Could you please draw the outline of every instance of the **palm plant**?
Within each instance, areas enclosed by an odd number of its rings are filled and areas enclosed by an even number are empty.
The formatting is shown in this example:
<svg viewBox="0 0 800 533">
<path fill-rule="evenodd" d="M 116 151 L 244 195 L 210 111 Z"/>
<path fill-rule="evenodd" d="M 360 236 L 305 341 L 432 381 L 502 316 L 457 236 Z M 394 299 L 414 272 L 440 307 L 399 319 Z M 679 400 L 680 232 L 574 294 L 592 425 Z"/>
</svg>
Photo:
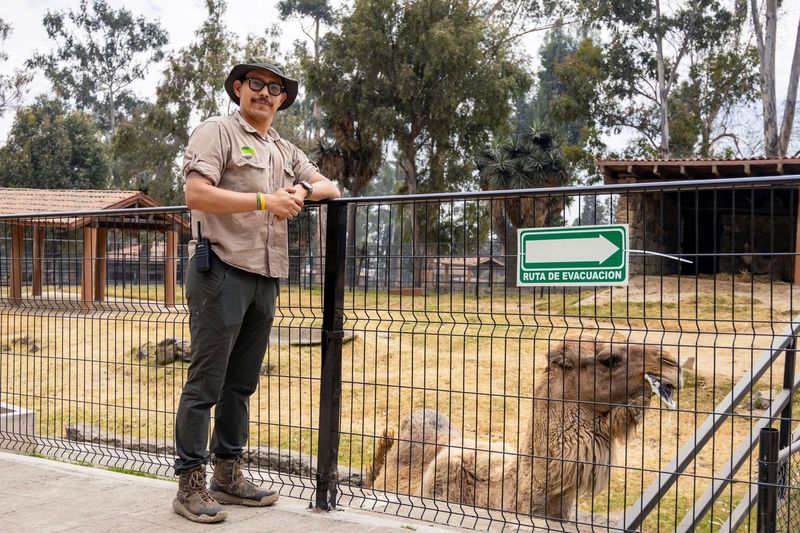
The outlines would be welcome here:
<svg viewBox="0 0 800 533">
<path fill-rule="evenodd" d="M 572 182 L 564 156 L 552 135 L 535 127 L 531 127 L 519 135 L 498 141 L 480 152 L 476 161 L 483 190 L 500 190 L 566 186 Z M 495 231 L 504 244 L 505 254 L 506 285 L 511 286 L 516 284 L 516 270 L 517 248 L 516 230 L 520 228 L 542 227 L 559 223 L 563 220 L 562 212 L 568 201 L 564 195 L 541 195 L 537 196 L 522 194 L 492 201 L 492 215 Z"/>
</svg>

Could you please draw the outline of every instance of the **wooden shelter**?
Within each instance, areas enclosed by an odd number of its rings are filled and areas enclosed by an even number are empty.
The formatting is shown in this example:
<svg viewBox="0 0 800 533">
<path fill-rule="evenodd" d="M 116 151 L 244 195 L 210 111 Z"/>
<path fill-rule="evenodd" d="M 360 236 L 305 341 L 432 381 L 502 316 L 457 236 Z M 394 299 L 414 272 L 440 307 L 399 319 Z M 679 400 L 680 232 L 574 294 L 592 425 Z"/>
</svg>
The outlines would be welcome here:
<svg viewBox="0 0 800 533">
<path fill-rule="evenodd" d="M 660 246 L 679 251 L 699 254 L 694 273 L 735 272 L 745 267 L 755 274 L 767 273 L 788 281 L 800 282 L 800 261 L 796 258 L 800 247 L 800 215 L 798 198 L 792 199 L 789 188 L 774 193 L 755 191 L 750 194 L 727 194 L 723 192 L 699 191 L 696 197 L 666 193 L 660 196 L 644 192 L 639 195 L 623 195 L 628 205 L 617 209 L 617 223 L 629 223 L 632 248 L 655 250 Z M 800 158 L 620 160 L 596 160 L 606 184 L 763 177 L 800 174 Z M 658 259 L 645 259 L 641 268 L 646 271 L 651 263 L 655 271 L 679 268 L 673 263 L 659 265 L 662 270 L 656 270 Z M 715 242 L 730 249 L 711 250 Z M 636 220 L 627 220 L 629 213 L 636 213 Z M 651 230 L 656 227 L 661 227 L 660 233 Z M 724 252 L 720 258 L 716 252 Z"/>
<path fill-rule="evenodd" d="M 677 159 L 655 160 L 636 159 L 628 160 L 599 160 L 595 162 L 604 176 L 604 183 L 628 183 L 654 181 L 710 179 L 726 178 L 772 176 L 800 174 L 800 158 L 759 158 L 754 159 Z"/>
<path fill-rule="evenodd" d="M 22 288 L 25 227 L 32 227 L 33 245 L 31 294 L 34 298 L 42 296 L 44 238 L 46 228 L 82 229 L 81 305 L 88 310 L 94 309 L 94 302 L 104 302 L 106 281 L 108 252 L 108 229 L 121 228 L 128 230 L 155 230 L 165 233 L 164 266 L 164 304 L 171 306 L 175 304 L 179 232 L 190 228 L 179 213 L 133 214 L 129 216 L 115 215 L 106 217 L 80 214 L 115 209 L 162 207 L 155 200 L 138 191 L 100 190 L 53 190 L 0 187 L 0 215 L 22 215 L 18 218 L 3 219 L 0 223 L 11 226 L 11 242 L 9 288 L 9 302 L 18 305 L 24 300 Z M 24 217 L 24 214 L 70 213 L 62 217 Z"/>
</svg>

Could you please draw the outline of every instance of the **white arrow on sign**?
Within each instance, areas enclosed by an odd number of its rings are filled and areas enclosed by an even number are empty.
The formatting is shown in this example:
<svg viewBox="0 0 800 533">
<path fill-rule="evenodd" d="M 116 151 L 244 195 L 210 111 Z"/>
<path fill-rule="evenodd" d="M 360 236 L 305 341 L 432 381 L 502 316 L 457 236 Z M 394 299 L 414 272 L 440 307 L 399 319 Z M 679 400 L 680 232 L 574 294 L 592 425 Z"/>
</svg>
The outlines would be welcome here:
<svg viewBox="0 0 800 533">
<path fill-rule="evenodd" d="M 559 239 L 537 240 L 527 241 L 525 249 L 525 262 L 532 263 L 594 262 L 601 264 L 618 251 L 619 247 L 604 236 L 600 235 L 594 238 L 581 238 Z"/>
</svg>

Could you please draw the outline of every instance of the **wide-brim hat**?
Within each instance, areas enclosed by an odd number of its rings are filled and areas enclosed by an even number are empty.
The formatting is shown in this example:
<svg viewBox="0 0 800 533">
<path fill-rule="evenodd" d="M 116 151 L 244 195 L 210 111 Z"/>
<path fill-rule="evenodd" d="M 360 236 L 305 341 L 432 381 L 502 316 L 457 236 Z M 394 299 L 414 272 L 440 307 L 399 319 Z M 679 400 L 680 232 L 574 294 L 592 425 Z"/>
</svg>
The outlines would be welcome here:
<svg viewBox="0 0 800 533">
<path fill-rule="evenodd" d="M 247 73 L 254 70 L 265 70 L 270 72 L 281 78 L 287 97 L 278 109 L 282 110 L 290 107 L 295 100 L 298 92 L 298 81 L 285 76 L 285 75 L 280 67 L 269 63 L 254 61 L 245 63 L 238 64 L 233 67 L 225 81 L 224 86 L 227 93 L 231 99 L 235 104 L 240 105 L 240 99 L 236 94 L 233 87 L 234 81 L 239 80 L 243 80 Z"/>
</svg>

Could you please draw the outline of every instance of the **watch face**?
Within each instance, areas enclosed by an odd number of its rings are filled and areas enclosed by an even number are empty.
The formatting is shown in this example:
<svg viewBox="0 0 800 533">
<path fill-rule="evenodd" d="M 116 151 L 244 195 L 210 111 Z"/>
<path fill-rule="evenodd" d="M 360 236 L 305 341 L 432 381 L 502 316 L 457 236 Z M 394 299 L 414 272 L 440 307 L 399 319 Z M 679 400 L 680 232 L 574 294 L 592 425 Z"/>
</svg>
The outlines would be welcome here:
<svg viewBox="0 0 800 533">
<path fill-rule="evenodd" d="M 303 188 L 310 192 L 311 192 L 313 188 L 311 184 L 306 181 L 303 181 L 299 183 Z"/>
</svg>

